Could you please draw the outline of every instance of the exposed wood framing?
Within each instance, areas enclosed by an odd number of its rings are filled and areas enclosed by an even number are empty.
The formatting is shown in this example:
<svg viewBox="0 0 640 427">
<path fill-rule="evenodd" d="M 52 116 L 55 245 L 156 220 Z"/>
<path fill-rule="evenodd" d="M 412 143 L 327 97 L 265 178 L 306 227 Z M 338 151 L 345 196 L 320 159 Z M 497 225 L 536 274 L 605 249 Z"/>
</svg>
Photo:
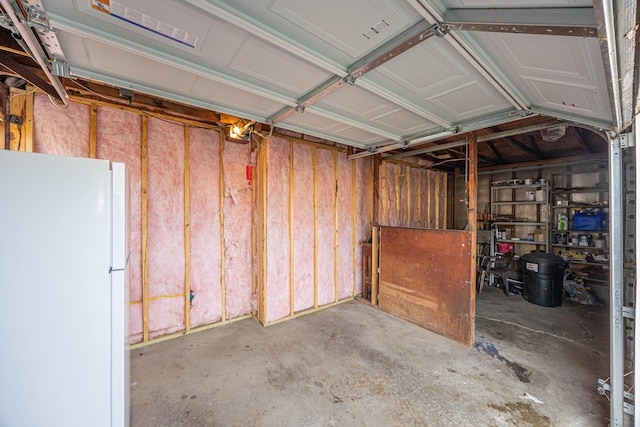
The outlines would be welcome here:
<svg viewBox="0 0 640 427">
<path fill-rule="evenodd" d="M 468 172 L 468 218 L 469 230 L 471 233 L 471 244 L 470 250 L 471 254 L 470 270 L 469 298 L 471 302 L 469 308 L 470 336 L 469 345 L 474 341 L 475 321 L 475 315 L 476 277 L 477 259 L 476 261 L 477 252 L 476 248 L 477 240 L 477 148 L 477 132 L 471 132 L 467 134 L 468 142 L 468 161 L 469 165 Z"/>
<path fill-rule="evenodd" d="M 348 148 L 341 146 L 329 145 L 328 143 L 316 142 L 307 140 L 293 136 L 282 134 L 278 132 L 274 132 L 272 136 L 285 139 L 288 141 L 294 141 L 292 142 L 303 144 L 311 147 L 315 147 L 321 149 L 331 150 L 339 152 L 346 152 Z"/>
<path fill-rule="evenodd" d="M 388 221 L 386 215 L 388 211 L 387 200 L 387 184 L 388 186 L 387 180 L 386 165 L 381 163 L 379 169 L 380 195 L 381 202 L 380 204 L 382 219 L 385 225 Z"/>
<path fill-rule="evenodd" d="M 372 190 L 371 209 L 371 225 L 379 225 L 379 220 L 380 190 L 380 180 L 381 156 L 382 155 L 378 154 L 373 156 L 372 163 L 372 179 L 371 186 Z"/>
<path fill-rule="evenodd" d="M 14 116 L 21 120 L 21 124 L 13 123 L 12 124 L 9 118 L 10 138 L 10 149 L 16 151 L 26 151 L 26 137 L 27 137 L 25 129 L 26 125 L 26 110 L 27 92 L 24 90 L 14 88 L 10 88 L 9 92 L 10 96 L 9 100 L 10 108 L 9 117 Z"/>
<path fill-rule="evenodd" d="M 225 190 L 224 164 L 223 159 L 223 155 L 225 147 L 225 137 L 224 132 L 220 130 L 219 138 L 220 142 L 219 147 L 219 161 L 220 179 L 219 183 L 220 211 L 219 215 L 220 221 L 221 262 L 221 275 L 220 279 L 221 285 L 221 321 L 226 321 L 226 292 L 225 271 L 226 267 L 225 263 L 226 259 L 225 224 L 224 214 Z"/>
<path fill-rule="evenodd" d="M 289 312 L 292 316 L 295 310 L 294 287 L 294 258 L 295 254 L 294 247 L 294 173 L 294 150 L 293 141 L 289 140 L 289 199 L 288 210 L 289 214 L 288 218 L 289 222 L 289 246 L 290 250 L 289 259 L 289 302 L 290 308 Z"/>
<path fill-rule="evenodd" d="M 418 215 L 418 227 L 422 228 L 423 227 L 424 227 L 423 217 L 422 200 L 422 184 L 425 172 L 422 170 L 419 171 L 418 190 L 418 199 L 417 203 Z M 426 171 L 426 173 L 428 173 L 428 171 Z"/>
<path fill-rule="evenodd" d="M 318 278 L 318 202 L 318 183 L 317 160 L 317 147 L 312 147 L 312 158 L 313 180 L 313 206 L 314 228 L 313 246 L 314 250 L 314 308 L 318 308 L 318 285 L 319 287 Z"/>
<path fill-rule="evenodd" d="M 0 90 L 2 93 L 2 107 L 3 129 L 2 136 L 3 134 L 2 149 L 10 150 L 10 123 L 8 119 L 7 119 L 10 115 L 10 93 L 9 88 L 0 82 Z"/>
<path fill-rule="evenodd" d="M 148 173 L 147 168 L 147 117 L 142 115 L 141 120 L 141 245 L 142 279 L 142 304 L 143 326 L 143 342 L 149 341 L 149 333 L 148 316 L 149 312 L 148 265 L 148 253 L 147 249 L 148 233 L 148 187 L 147 177 Z"/>
<path fill-rule="evenodd" d="M 265 324 L 267 319 L 266 282 L 267 257 L 266 248 L 266 206 L 267 202 L 266 189 L 267 147 L 270 140 L 265 140 L 263 144 L 259 144 L 258 153 L 257 175 L 258 193 L 257 207 L 258 213 L 257 217 L 258 233 L 257 239 L 258 245 L 258 318 L 260 323 Z"/>
<path fill-rule="evenodd" d="M 89 158 L 95 159 L 97 151 L 97 105 L 92 104 L 90 108 L 90 115 L 89 138 Z"/>
<path fill-rule="evenodd" d="M 26 97 L 25 114 L 23 126 L 23 132 L 25 135 L 25 152 L 34 152 L 34 93 L 36 89 L 32 85 L 27 85 L 25 97 Z"/>
<path fill-rule="evenodd" d="M 323 305 L 318 307 L 310 308 L 299 312 L 271 322 L 264 324 L 264 326 L 271 326 L 282 323 L 289 320 L 328 309 L 336 306 L 353 300 L 353 297 L 348 297 L 341 300 Z"/>
<path fill-rule="evenodd" d="M 352 296 L 355 296 L 357 292 L 357 260 L 356 247 L 357 237 L 356 202 L 356 197 L 357 173 L 356 162 L 352 160 L 351 165 L 351 215 L 352 237 L 352 252 L 353 274 L 353 287 Z"/>
<path fill-rule="evenodd" d="M 252 210 L 253 214 L 251 231 L 252 247 L 252 296 L 258 292 L 257 288 L 258 286 L 258 270 L 256 263 L 258 259 L 257 256 L 258 251 L 257 238 L 257 229 L 258 225 L 257 220 L 258 215 L 256 214 L 258 193 L 256 186 L 256 176 L 252 176 L 251 186 L 252 194 Z M 251 148 L 252 152 L 258 148 L 258 143 L 254 140 L 252 135 Z M 252 313 L 253 315 L 257 314 L 257 310 L 252 309 Z"/>
<path fill-rule="evenodd" d="M 46 78 L 42 77 L 42 71 L 38 68 L 23 65 L 18 62 L 10 55 L 1 50 L 0 49 L 0 66 L 10 72 L 21 77 L 22 78 L 43 91 L 53 98 L 60 99 L 60 96 L 55 89 Z"/>
<path fill-rule="evenodd" d="M 394 184 L 395 198 L 395 202 L 396 218 L 399 220 L 403 220 L 400 217 L 401 210 L 400 209 L 400 194 L 401 196 L 400 189 L 400 173 L 402 169 L 402 166 L 398 166 L 398 168 L 394 168 Z"/>
<path fill-rule="evenodd" d="M 190 273 L 190 189 L 190 138 L 189 127 L 184 126 L 184 237 L 185 259 L 184 295 L 184 308 L 185 330 L 190 331 L 190 313 L 191 303 L 190 298 L 191 294 Z"/>
<path fill-rule="evenodd" d="M 441 225 L 440 220 L 440 193 L 441 179 L 441 175 L 437 172 L 435 179 L 435 228 L 440 228 Z"/>
<path fill-rule="evenodd" d="M 426 171 L 427 183 L 427 222 L 426 224 L 427 228 L 431 228 L 433 225 L 432 204 L 432 197 L 433 189 L 431 185 L 431 177 L 432 171 L 428 170 Z"/>
<path fill-rule="evenodd" d="M 333 160 L 334 182 L 334 248 L 334 290 L 335 302 L 338 302 L 339 298 L 339 286 L 338 282 L 339 274 L 339 261 L 338 252 L 339 240 L 338 236 L 339 230 L 338 216 L 339 210 L 338 204 L 339 200 L 339 195 L 338 191 L 339 187 L 338 152 L 333 150 Z"/>
<path fill-rule="evenodd" d="M 378 269 L 379 261 L 378 257 L 379 253 L 379 226 L 372 226 L 372 260 L 371 283 L 371 305 L 377 305 L 378 303 L 377 294 L 378 296 L 378 287 L 379 271 Z"/>
<path fill-rule="evenodd" d="M 411 167 L 405 166 L 405 177 L 406 181 L 405 184 L 407 188 L 407 225 L 410 227 L 415 225 L 412 224 L 411 207 L 411 199 L 412 195 L 411 190 Z"/>
</svg>

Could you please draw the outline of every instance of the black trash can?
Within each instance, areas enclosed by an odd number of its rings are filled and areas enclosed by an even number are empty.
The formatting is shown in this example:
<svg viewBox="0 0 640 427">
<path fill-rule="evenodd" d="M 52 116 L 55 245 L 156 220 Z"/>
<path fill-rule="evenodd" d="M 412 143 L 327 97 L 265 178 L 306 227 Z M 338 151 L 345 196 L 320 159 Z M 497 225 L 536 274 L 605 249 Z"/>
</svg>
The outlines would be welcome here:
<svg viewBox="0 0 640 427">
<path fill-rule="evenodd" d="M 539 252 L 534 252 L 522 256 L 523 288 L 523 295 L 524 299 L 531 303 L 549 307 L 561 306 L 563 294 L 563 281 L 565 266 L 565 261 L 560 257 L 550 254 Z"/>
</svg>

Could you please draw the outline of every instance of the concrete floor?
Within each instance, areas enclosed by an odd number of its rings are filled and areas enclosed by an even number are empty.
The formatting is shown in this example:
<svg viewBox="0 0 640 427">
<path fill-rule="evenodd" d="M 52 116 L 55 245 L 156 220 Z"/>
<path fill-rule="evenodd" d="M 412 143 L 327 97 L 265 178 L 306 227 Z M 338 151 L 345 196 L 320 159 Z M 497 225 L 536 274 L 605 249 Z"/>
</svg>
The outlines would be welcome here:
<svg viewBox="0 0 640 427">
<path fill-rule="evenodd" d="M 595 392 L 597 378 L 608 378 L 608 314 L 604 308 L 582 306 L 565 301 L 563 307 L 549 308 L 526 303 L 520 296 L 506 297 L 499 289 L 489 288 L 477 299 L 476 342 L 485 343 L 477 348 L 466 347 L 356 301 L 265 328 L 250 319 L 134 350 L 131 354 L 131 402 L 132 426 L 517 426 L 601 426 L 608 423 L 608 401 Z"/>
</svg>

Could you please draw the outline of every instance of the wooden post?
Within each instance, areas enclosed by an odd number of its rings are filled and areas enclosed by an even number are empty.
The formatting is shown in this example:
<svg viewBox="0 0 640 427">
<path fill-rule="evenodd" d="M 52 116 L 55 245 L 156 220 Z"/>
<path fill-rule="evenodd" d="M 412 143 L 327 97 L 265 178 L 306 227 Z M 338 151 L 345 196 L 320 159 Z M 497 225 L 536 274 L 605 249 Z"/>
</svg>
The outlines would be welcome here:
<svg viewBox="0 0 640 427">
<path fill-rule="evenodd" d="M 219 165 L 220 175 L 219 188 L 220 186 L 219 194 L 220 211 L 219 215 L 220 221 L 221 262 L 221 321 L 226 321 L 226 284 L 225 271 L 226 267 L 225 263 L 226 259 L 225 225 L 224 213 L 225 191 L 224 165 L 223 156 L 225 145 L 225 136 L 223 131 L 221 130 L 219 134 L 220 143 L 219 146 Z"/>
<path fill-rule="evenodd" d="M 257 264 L 258 260 L 257 253 L 258 255 L 257 232 L 258 223 L 257 219 L 258 215 L 253 215 L 252 226 L 252 259 L 252 296 L 258 292 L 258 271 L 259 269 Z M 252 192 L 252 212 L 257 212 L 258 204 L 257 206 L 258 191 L 256 183 L 257 181 L 257 169 L 256 171 L 256 175 L 252 176 L 251 188 Z M 252 151 L 258 148 L 258 144 L 251 139 L 251 149 Z M 253 314 L 257 314 L 257 310 L 251 313 Z"/>
<path fill-rule="evenodd" d="M 97 151 L 97 104 L 91 104 L 90 111 L 90 118 L 89 141 L 89 158 L 95 159 Z"/>
<path fill-rule="evenodd" d="M 416 226 L 412 222 L 411 207 L 412 205 L 411 200 L 412 196 L 411 187 L 411 173 L 412 167 L 408 166 L 405 166 L 405 184 L 407 188 L 407 227 L 412 227 Z"/>
<path fill-rule="evenodd" d="M 148 287 L 148 261 L 147 257 L 148 223 L 148 217 L 147 160 L 147 118 L 144 114 L 141 118 L 141 251 L 142 273 L 142 298 L 143 332 L 143 342 L 149 341 L 149 332 L 148 319 L 149 308 Z"/>
<path fill-rule="evenodd" d="M 396 226 L 402 225 L 403 218 L 401 218 L 400 211 L 400 198 L 401 194 L 400 185 L 400 171 L 402 167 L 401 165 L 397 165 L 398 168 L 394 167 L 394 181 L 395 203 L 395 207 L 397 222 Z"/>
<path fill-rule="evenodd" d="M 372 179 L 371 186 L 372 190 L 371 209 L 371 225 L 379 225 L 379 215 L 380 193 L 380 178 L 381 154 L 373 155 L 372 164 Z"/>
<path fill-rule="evenodd" d="M 352 251 L 353 273 L 353 287 L 352 296 L 356 297 L 355 296 L 357 291 L 357 256 L 356 249 L 357 239 L 356 200 L 356 192 L 357 179 L 356 181 L 357 174 L 356 165 L 356 161 L 351 161 L 351 182 L 351 203 L 352 237 Z"/>
<path fill-rule="evenodd" d="M 382 218 L 378 218 L 379 222 L 382 221 L 383 225 L 390 225 L 388 219 L 388 207 L 387 203 L 388 197 L 387 198 L 388 186 L 386 169 L 386 164 L 383 164 L 381 160 L 379 168 L 380 195 L 381 203 L 380 201 L 381 210 L 380 214 Z"/>
<path fill-rule="evenodd" d="M 469 229 L 471 232 L 471 258 L 470 267 L 471 271 L 470 278 L 470 305 L 469 309 L 470 317 L 470 336 L 468 346 L 474 343 L 475 322 L 475 313 L 476 279 L 477 251 L 476 247 L 477 241 L 477 132 L 469 132 L 467 136 L 469 143 L 469 157 L 468 161 L 469 165 L 468 184 L 468 217 Z"/>
<path fill-rule="evenodd" d="M 258 320 L 264 325 L 267 321 L 267 310 L 266 289 L 267 285 L 266 270 L 267 255 L 266 250 L 267 237 L 266 228 L 266 212 L 267 198 L 266 194 L 267 184 L 267 148 L 270 140 L 268 138 L 264 143 L 259 145 L 257 170 L 258 174 L 258 199 L 257 203 L 258 215 Z"/>
<path fill-rule="evenodd" d="M 334 181 L 334 292 L 335 302 L 339 301 L 339 288 L 338 284 L 339 268 L 338 264 L 339 260 L 338 254 L 339 246 L 338 231 L 339 233 L 338 216 L 338 188 L 339 184 L 338 180 L 339 176 L 338 163 L 338 152 L 333 150 Z"/>
<path fill-rule="evenodd" d="M 422 218 L 423 213 L 422 204 L 422 184 L 424 175 L 424 171 L 423 169 L 419 169 L 418 190 L 418 198 L 417 202 L 418 216 L 418 227 L 424 227 L 423 216 Z"/>
<path fill-rule="evenodd" d="M 426 170 L 427 186 L 427 228 L 433 228 L 434 224 L 432 213 L 432 199 L 434 191 L 431 185 L 431 178 L 432 170 Z"/>
<path fill-rule="evenodd" d="M 26 105 L 24 121 L 25 145 L 25 152 L 33 152 L 34 148 L 34 92 L 35 90 L 33 86 L 27 84 L 26 89 Z"/>
<path fill-rule="evenodd" d="M 290 308 L 289 312 L 292 316 L 295 311 L 294 286 L 294 238 L 294 169 L 294 148 L 293 141 L 289 139 L 289 217 L 289 246 L 290 250 L 289 259 L 289 300 Z"/>
<path fill-rule="evenodd" d="M 441 173 L 438 172 L 436 175 L 435 180 L 435 228 L 440 228 L 441 224 L 440 211 L 441 193 L 440 189 L 441 181 Z"/>
<path fill-rule="evenodd" d="M 374 306 L 378 304 L 378 288 L 379 272 L 378 268 L 379 260 L 379 227 L 374 225 L 372 233 L 372 260 L 371 283 L 371 302 Z"/>
<path fill-rule="evenodd" d="M 184 124 L 184 228 L 185 266 L 184 289 L 185 330 L 190 331 L 190 314 L 191 302 L 190 298 L 191 294 L 190 283 L 190 152 L 189 127 Z"/>
<path fill-rule="evenodd" d="M 314 252 L 314 308 L 318 308 L 318 184 L 317 161 L 317 147 L 313 146 L 312 149 L 312 158 L 313 180 L 313 206 L 314 228 L 313 244 Z"/>
<path fill-rule="evenodd" d="M 455 167 L 453 174 L 452 194 L 450 198 L 451 212 L 451 220 L 449 225 L 451 229 L 455 229 L 456 204 L 458 203 L 459 198 L 456 190 L 457 190 L 458 186 L 457 186 L 460 176 L 460 168 Z M 465 190 L 469 190 L 466 187 Z"/>
<path fill-rule="evenodd" d="M 9 114 L 10 138 L 10 149 L 16 151 L 26 151 L 26 135 L 24 131 L 26 107 L 26 92 L 23 90 L 14 88 L 10 88 L 9 93 L 10 94 L 9 98 L 10 110 Z M 19 125 L 15 123 L 10 123 L 11 115 L 19 117 L 22 121 Z"/>
</svg>

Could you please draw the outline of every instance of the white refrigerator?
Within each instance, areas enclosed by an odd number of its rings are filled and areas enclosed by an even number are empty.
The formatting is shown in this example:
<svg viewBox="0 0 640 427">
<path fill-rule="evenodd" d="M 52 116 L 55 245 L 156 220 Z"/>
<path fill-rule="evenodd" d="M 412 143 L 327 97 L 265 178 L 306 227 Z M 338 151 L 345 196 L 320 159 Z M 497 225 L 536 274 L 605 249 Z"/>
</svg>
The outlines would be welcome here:
<svg viewBox="0 0 640 427">
<path fill-rule="evenodd" d="M 128 183 L 125 165 L 101 160 L 5 151 L 0 151 L 0 427 L 27 426 L 129 426 L 129 358 L 127 343 L 129 230 L 128 225 Z"/>
</svg>

